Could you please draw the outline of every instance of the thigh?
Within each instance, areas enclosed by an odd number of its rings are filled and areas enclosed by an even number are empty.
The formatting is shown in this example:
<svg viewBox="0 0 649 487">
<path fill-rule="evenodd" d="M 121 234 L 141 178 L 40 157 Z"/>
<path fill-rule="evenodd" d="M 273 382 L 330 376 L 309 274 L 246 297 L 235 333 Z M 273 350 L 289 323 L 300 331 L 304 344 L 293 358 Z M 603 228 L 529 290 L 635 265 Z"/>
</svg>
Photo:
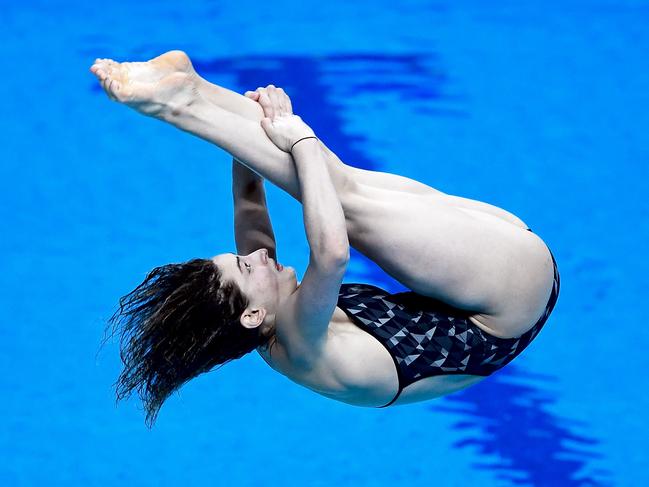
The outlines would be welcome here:
<svg viewBox="0 0 649 487">
<path fill-rule="evenodd" d="M 347 165 L 345 166 L 353 178 L 360 183 L 373 187 L 395 191 L 399 191 L 408 192 L 413 194 L 445 196 L 446 193 L 416 180 L 396 174 L 381 171 L 367 170 Z"/>
<path fill-rule="evenodd" d="M 552 263 L 546 246 L 536 235 L 496 217 L 483 214 L 475 216 L 454 206 L 442 196 L 414 194 L 387 190 L 356 183 L 354 194 L 350 196 L 345 208 L 351 245 L 378 265 L 387 273 L 413 291 L 445 302 L 453 306 L 491 319 L 488 324 L 497 332 L 508 333 L 506 323 L 525 320 L 528 315 L 540 314 L 546 303 L 553 275 Z"/>
<path fill-rule="evenodd" d="M 529 228 L 522 220 L 513 214 L 503 209 L 485 202 L 448 194 L 416 180 L 403 176 L 386 172 L 365 170 L 351 166 L 345 165 L 346 170 L 349 176 L 359 183 L 376 188 L 394 191 L 406 192 L 418 195 L 443 197 L 453 206 L 469 212 L 477 212 L 494 216 L 523 229 Z"/>
</svg>

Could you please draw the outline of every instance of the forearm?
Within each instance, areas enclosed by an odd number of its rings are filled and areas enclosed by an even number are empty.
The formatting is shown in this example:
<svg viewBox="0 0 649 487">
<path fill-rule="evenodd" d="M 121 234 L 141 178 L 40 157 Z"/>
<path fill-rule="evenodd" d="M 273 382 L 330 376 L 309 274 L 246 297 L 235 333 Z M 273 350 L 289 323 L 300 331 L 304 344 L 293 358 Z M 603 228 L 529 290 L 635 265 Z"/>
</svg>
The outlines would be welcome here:
<svg viewBox="0 0 649 487">
<path fill-rule="evenodd" d="M 276 259 L 276 242 L 267 206 L 264 184 L 264 180 L 253 171 L 233 158 L 232 165 L 232 189 L 234 208 L 234 218 L 235 240 L 237 252 L 244 255 L 261 248 L 267 248 L 271 258 Z"/>
<path fill-rule="evenodd" d="M 349 244 L 345 218 L 342 206 L 337 192 L 330 176 L 325 155 L 317 139 L 306 139 L 295 145 L 292 152 L 301 194 L 305 229 L 311 252 L 312 257 L 339 260 L 343 261 L 349 258 Z"/>
</svg>

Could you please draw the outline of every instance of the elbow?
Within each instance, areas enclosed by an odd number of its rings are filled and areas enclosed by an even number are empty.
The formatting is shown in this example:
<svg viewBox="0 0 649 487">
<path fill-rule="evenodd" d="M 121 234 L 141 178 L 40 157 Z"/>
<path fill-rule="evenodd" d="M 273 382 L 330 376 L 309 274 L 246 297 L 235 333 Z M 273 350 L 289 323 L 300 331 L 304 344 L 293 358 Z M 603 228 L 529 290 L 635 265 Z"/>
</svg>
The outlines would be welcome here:
<svg viewBox="0 0 649 487">
<path fill-rule="evenodd" d="M 329 241 L 325 248 L 326 253 L 331 261 L 339 266 L 346 267 L 350 259 L 350 247 L 346 232 L 345 233 L 342 238 Z"/>
<path fill-rule="evenodd" d="M 347 247 L 343 247 L 332 252 L 332 257 L 335 264 L 342 267 L 346 267 L 350 259 L 350 254 L 349 245 L 345 246 Z"/>
<path fill-rule="evenodd" d="M 325 251 L 316 253 L 312 252 L 311 258 L 322 266 L 329 268 L 346 268 L 350 259 L 350 252 L 349 245 L 345 246 L 327 247 Z"/>
</svg>

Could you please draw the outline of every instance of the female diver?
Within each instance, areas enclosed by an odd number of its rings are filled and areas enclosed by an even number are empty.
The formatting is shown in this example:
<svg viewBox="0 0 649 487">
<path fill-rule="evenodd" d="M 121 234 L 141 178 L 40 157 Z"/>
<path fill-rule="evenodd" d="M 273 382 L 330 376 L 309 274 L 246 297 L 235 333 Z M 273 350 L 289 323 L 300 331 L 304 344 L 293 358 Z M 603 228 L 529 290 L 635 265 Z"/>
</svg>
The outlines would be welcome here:
<svg viewBox="0 0 649 487">
<path fill-rule="evenodd" d="M 329 398 L 357 406 L 376 407 L 421 401 L 445 395 L 479 382 L 514 359 L 538 333 L 554 307 L 559 293 L 559 275 L 554 257 L 542 240 L 513 214 L 486 203 L 447 194 L 403 176 L 354 168 L 343 163 L 298 116 L 293 114 L 290 99 L 283 90 L 272 85 L 241 96 L 200 77 L 183 51 L 171 51 L 144 63 L 121 63 L 98 58 L 90 69 L 111 99 L 210 142 L 232 154 L 235 237 L 238 254 L 228 253 L 154 268 L 137 288 L 120 299 L 119 310 L 109 319 L 113 334 L 119 332 L 124 368 L 116 383 L 118 401 L 137 391 L 145 405 L 148 425 L 153 424 L 166 397 L 195 376 L 256 350 L 272 368 L 295 382 Z M 266 205 L 264 182 L 266 178 L 302 203 L 305 229 L 310 249 L 309 264 L 300 283 L 293 268 L 277 263 L 275 240 Z M 391 294 L 373 285 L 343 282 L 351 245 L 411 291 Z"/>
</svg>

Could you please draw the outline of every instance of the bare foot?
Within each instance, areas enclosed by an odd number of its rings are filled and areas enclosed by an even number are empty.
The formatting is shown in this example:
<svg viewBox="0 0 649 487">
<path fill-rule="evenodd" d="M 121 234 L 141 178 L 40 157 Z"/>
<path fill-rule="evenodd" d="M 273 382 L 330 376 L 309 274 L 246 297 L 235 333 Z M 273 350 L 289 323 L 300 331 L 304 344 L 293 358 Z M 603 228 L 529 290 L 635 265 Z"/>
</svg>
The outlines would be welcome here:
<svg viewBox="0 0 649 487">
<path fill-rule="evenodd" d="M 188 57 L 183 51 L 170 51 L 147 62 L 132 62 L 118 63 L 110 59 L 97 59 L 89 70 L 96 75 L 110 99 L 127 105 L 141 113 L 158 118 L 163 118 L 170 114 L 174 114 L 182 108 L 190 105 L 200 96 L 197 89 L 198 77 Z"/>
</svg>

